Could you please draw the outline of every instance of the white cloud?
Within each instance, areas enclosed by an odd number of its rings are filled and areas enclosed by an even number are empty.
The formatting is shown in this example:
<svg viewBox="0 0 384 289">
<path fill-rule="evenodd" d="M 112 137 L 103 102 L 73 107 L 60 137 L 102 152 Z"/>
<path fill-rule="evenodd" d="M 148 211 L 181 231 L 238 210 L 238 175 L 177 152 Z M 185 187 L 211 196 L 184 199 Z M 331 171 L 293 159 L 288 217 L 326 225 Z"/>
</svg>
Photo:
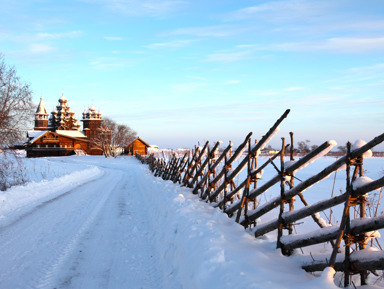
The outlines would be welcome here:
<svg viewBox="0 0 384 289">
<path fill-rule="evenodd" d="M 75 38 L 79 37 L 84 33 L 81 31 L 69 31 L 71 32 L 57 33 L 38 33 L 37 35 L 37 39 L 42 40 L 60 39 L 65 38 Z"/>
<path fill-rule="evenodd" d="M 163 35 L 191 35 L 199 37 L 225 37 L 238 34 L 241 31 L 249 28 L 242 28 L 231 25 L 218 25 L 216 26 L 193 27 L 182 28 L 176 29 Z"/>
<path fill-rule="evenodd" d="M 227 84 L 232 84 L 233 85 L 241 83 L 241 81 L 239 80 L 229 80 L 228 79 Z"/>
<path fill-rule="evenodd" d="M 271 49 L 287 51 L 328 51 L 342 53 L 357 53 L 384 52 L 384 37 L 369 38 L 365 38 L 351 37 L 349 38 L 340 37 L 336 38 L 331 38 L 321 41 L 309 43 L 302 42 L 277 44 L 270 47 Z"/>
<path fill-rule="evenodd" d="M 185 47 L 189 45 L 191 43 L 195 41 L 193 40 L 177 40 L 173 41 L 160 43 L 154 43 L 147 46 L 147 48 L 152 49 L 171 48 L 176 48 Z"/>
<path fill-rule="evenodd" d="M 113 70 L 126 67 L 127 66 L 133 65 L 134 61 L 129 61 L 118 58 L 110 57 L 101 57 L 89 62 L 89 64 L 92 69 L 99 70 Z"/>
<path fill-rule="evenodd" d="M 187 3 L 186 1 L 170 0 L 98 0 L 96 3 L 101 5 L 105 7 L 109 10 L 113 12 L 130 16 L 141 16 L 158 17 L 162 17 L 170 15 L 175 12 L 185 7 Z M 94 0 L 83 0 L 84 2 L 88 2 L 94 4 L 95 2 Z"/>
<path fill-rule="evenodd" d="M 56 49 L 53 46 L 45 44 L 34 43 L 34 44 L 29 45 L 28 50 L 30 53 L 37 54 L 47 53 L 52 51 Z"/>
<path fill-rule="evenodd" d="M 217 53 L 211 54 L 206 57 L 205 61 L 210 62 L 232 62 L 245 60 L 250 58 L 251 53 L 248 51 L 243 51 L 241 52 L 235 52 L 221 53 Z"/>
<path fill-rule="evenodd" d="M 237 20 L 252 18 L 252 19 L 259 18 L 267 19 L 269 21 L 283 21 L 291 19 L 309 19 L 317 15 L 323 15 L 332 5 L 324 1 L 315 1 L 298 0 L 294 1 L 273 1 L 250 7 L 240 9 L 231 14 L 229 18 Z"/>
</svg>

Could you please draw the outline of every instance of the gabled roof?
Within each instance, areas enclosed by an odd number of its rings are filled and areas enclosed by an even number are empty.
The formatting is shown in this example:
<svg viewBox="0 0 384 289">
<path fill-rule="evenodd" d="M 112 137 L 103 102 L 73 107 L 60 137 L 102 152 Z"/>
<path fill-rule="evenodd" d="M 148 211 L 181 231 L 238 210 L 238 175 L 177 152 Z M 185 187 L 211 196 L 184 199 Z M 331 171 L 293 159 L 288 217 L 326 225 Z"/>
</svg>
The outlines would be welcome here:
<svg viewBox="0 0 384 289">
<path fill-rule="evenodd" d="M 82 137 L 77 137 L 59 133 L 50 131 L 29 131 L 27 132 L 27 136 L 29 139 L 28 144 L 31 144 L 35 142 L 42 137 L 47 134 L 50 133 L 50 134 L 59 135 L 72 139 L 81 141 L 86 142 L 90 142 L 84 136 Z M 82 133 L 80 132 L 79 132 L 80 134 Z"/>
<path fill-rule="evenodd" d="M 142 142 L 145 146 L 150 147 L 150 145 L 144 141 L 139 137 L 136 138 L 136 139 L 131 142 L 128 146 L 132 144 L 134 143 L 132 142 L 138 141 Z"/>
<path fill-rule="evenodd" d="M 29 143 L 32 143 L 39 138 L 48 131 L 28 131 L 27 133 L 27 137 L 29 140 L 30 138 Z"/>
</svg>

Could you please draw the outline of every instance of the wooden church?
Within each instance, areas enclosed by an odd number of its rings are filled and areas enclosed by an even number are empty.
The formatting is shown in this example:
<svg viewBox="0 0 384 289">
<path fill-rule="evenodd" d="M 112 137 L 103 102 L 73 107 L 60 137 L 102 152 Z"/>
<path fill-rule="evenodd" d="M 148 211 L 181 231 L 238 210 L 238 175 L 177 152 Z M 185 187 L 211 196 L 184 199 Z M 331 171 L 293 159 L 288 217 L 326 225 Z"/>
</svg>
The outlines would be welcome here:
<svg viewBox="0 0 384 289">
<path fill-rule="evenodd" d="M 92 141 L 97 135 L 97 129 L 101 126 L 102 120 L 101 113 L 96 111 L 93 105 L 83 112 L 83 117 L 81 121 L 83 122 L 83 131 L 79 130 L 81 126 L 75 117 L 75 113 L 71 111 L 67 100 L 63 94 L 59 100 L 55 110 L 49 116 L 42 98 L 41 98 L 35 114 L 35 125 L 33 131 L 28 131 L 27 136 L 28 140 L 26 144 L 27 157 L 60 156 L 64 156 L 76 154 L 101 155 L 103 151 L 94 145 Z"/>
</svg>

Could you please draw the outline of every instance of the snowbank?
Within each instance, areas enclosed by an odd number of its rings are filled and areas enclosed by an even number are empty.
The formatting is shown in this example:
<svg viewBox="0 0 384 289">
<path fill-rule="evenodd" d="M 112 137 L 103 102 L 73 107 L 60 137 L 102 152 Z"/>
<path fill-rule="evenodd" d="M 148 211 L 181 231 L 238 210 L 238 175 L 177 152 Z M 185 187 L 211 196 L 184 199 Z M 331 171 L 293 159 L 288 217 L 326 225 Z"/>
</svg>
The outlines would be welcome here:
<svg viewBox="0 0 384 289">
<path fill-rule="evenodd" d="M 49 180 L 44 179 L 38 182 L 30 182 L 24 185 L 12 187 L 6 191 L 0 193 L 0 224 L 5 225 L 16 219 L 21 215 L 23 215 L 37 206 L 43 203 L 70 191 L 72 189 L 101 176 L 103 172 L 96 166 L 90 168 L 77 171 Z"/>
<path fill-rule="evenodd" d="M 200 201 L 197 196 L 191 194 L 191 189 L 182 188 L 169 181 L 164 181 L 160 179 L 153 179 L 149 171 L 145 182 L 152 182 L 151 187 L 158 188 L 152 191 L 148 191 L 147 202 L 152 203 L 154 207 L 151 211 L 151 217 L 157 230 L 153 233 L 154 241 L 162 255 L 167 278 L 164 280 L 166 288 L 180 288 L 175 280 L 183 280 L 182 288 L 320 288 L 339 288 L 334 285 L 329 273 L 324 273 L 324 277 L 313 280 L 313 276 L 306 273 L 292 259 L 282 257 L 279 251 L 275 249 L 275 241 L 256 239 L 244 231 L 243 227 L 229 218 L 218 209 Z"/>
</svg>

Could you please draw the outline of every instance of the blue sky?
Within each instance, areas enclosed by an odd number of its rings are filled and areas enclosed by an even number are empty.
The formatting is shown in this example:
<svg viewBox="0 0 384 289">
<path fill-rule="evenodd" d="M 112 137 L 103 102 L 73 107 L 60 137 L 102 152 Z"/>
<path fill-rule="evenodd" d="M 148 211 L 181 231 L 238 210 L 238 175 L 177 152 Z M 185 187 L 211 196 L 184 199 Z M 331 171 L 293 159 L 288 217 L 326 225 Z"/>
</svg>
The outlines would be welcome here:
<svg viewBox="0 0 384 289">
<path fill-rule="evenodd" d="M 288 131 L 294 131 L 296 141 L 309 139 L 313 145 L 333 138 L 341 145 L 359 138 L 367 141 L 384 132 L 384 2 L 380 1 L 328 0 L 321 1 L 191 0 L 81 0 L 75 1 L 21 0 L 17 1 L 0 1 L 0 50 L 9 64 L 15 65 L 20 76 L 33 87 L 35 103 L 42 95 L 49 111 L 55 106 L 63 91 L 79 120 L 84 108 L 92 104 L 99 108 L 103 115 L 130 126 L 147 142 L 164 147 L 190 147 L 198 142 L 224 140 L 231 140 L 238 145 L 251 130 L 259 140 L 288 107 L 292 111 L 280 127 L 281 131 L 271 144 L 280 146 L 280 137 L 289 137 Z"/>
</svg>

